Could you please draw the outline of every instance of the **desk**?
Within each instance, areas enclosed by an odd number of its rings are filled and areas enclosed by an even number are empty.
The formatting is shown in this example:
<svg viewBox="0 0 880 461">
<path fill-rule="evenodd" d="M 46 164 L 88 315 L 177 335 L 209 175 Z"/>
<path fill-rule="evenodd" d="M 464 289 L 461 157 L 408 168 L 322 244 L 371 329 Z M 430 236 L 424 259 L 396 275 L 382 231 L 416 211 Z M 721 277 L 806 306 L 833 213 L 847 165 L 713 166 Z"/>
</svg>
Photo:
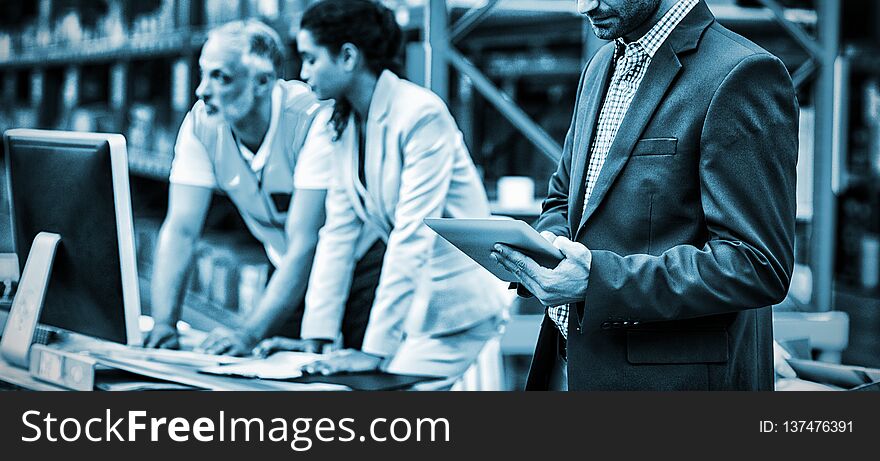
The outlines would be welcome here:
<svg viewBox="0 0 880 461">
<path fill-rule="evenodd" d="M 131 350 L 121 345 L 70 334 L 66 334 L 62 339 L 52 343 L 50 347 L 72 354 L 82 353 L 96 362 L 100 368 L 95 374 L 95 390 L 166 390 L 169 383 L 188 386 L 185 390 L 244 391 L 347 391 L 352 389 L 365 390 L 406 390 L 417 384 L 434 382 L 437 378 L 421 376 L 393 375 L 380 372 L 368 372 L 326 377 L 307 376 L 291 381 L 245 378 L 207 374 L 198 372 L 204 363 L 179 365 L 160 362 L 158 358 L 145 359 L 142 352 L 132 355 Z M 0 359 L 0 381 L 29 390 L 67 390 L 58 386 L 35 379 L 25 370 L 10 365 Z M 197 360 L 188 358 L 182 360 Z"/>
<path fill-rule="evenodd" d="M 174 382 L 209 390 L 226 391 L 336 391 L 348 389 L 341 386 L 329 384 L 307 384 L 279 381 L 239 378 L 210 375 L 199 373 L 196 367 L 137 361 L 121 361 L 99 358 L 98 362 L 105 366 L 156 379 Z M 0 381 L 29 390 L 42 391 L 58 391 L 67 389 L 32 378 L 28 370 L 13 366 L 0 359 Z M 69 352 L 93 351 L 123 348 L 123 346 L 74 335 L 68 335 L 63 339 L 51 345 Z"/>
<path fill-rule="evenodd" d="M 29 390 L 38 391 L 63 391 L 67 389 L 34 379 L 29 373 L 29 371 L 9 365 L 4 360 L 0 359 L 0 381 Z"/>
</svg>

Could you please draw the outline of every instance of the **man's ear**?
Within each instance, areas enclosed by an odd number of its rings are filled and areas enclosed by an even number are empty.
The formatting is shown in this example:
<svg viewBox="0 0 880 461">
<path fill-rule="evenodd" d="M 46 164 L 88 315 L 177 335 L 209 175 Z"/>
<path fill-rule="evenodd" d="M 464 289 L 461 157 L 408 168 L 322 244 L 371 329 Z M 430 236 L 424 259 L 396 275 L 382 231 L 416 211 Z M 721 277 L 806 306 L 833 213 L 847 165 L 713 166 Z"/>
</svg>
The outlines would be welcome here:
<svg viewBox="0 0 880 461">
<path fill-rule="evenodd" d="M 339 58 L 344 71 L 350 72 L 354 71 L 359 65 L 362 58 L 361 52 L 357 46 L 351 43 L 346 43 L 342 45 L 339 54 Z"/>
</svg>

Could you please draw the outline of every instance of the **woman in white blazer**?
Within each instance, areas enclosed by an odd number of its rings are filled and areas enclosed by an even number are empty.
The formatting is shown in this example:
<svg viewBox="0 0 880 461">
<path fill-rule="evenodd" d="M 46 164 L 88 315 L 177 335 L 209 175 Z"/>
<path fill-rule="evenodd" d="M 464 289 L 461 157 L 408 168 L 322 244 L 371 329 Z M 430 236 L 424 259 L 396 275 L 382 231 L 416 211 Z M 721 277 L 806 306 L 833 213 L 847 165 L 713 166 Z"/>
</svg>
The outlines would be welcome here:
<svg viewBox="0 0 880 461">
<path fill-rule="evenodd" d="M 490 214 L 485 191 L 459 130 L 444 102 L 436 94 L 396 76 L 403 35 L 391 10 L 372 0 L 324 0 L 305 11 L 297 41 L 303 64 L 301 78 L 311 85 L 318 98 L 336 100 L 330 126 L 335 130 L 334 168 L 336 181 L 328 192 L 326 225 L 322 229 L 308 288 L 302 334 L 303 339 L 332 341 L 338 334 L 354 263 L 353 252 L 358 243 L 376 236 L 387 243 L 383 266 L 361 350 L 342 350 L 315 364 L 307 371 L 326 373 L 382 368 L 395 373 L 444 376 L 449 384 L 466 370 L 488 340 L 498 334 L 505 305 L 505 288 L 491 275 L 430 230 L 422 221 L 428 217 L 487 218 Z"/>
</svg>

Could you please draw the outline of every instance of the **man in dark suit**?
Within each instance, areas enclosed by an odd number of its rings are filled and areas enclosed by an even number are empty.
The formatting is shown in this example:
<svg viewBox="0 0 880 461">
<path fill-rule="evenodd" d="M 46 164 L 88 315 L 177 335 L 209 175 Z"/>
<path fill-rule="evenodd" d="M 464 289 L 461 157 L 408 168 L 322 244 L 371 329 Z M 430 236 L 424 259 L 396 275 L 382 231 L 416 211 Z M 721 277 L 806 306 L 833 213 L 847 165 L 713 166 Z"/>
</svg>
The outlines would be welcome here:
<svg viewBox="0 0 880 461">
<path fill-rule="evenodd" d="M 555 269 L 542 268 L 525 255 L 498 244 L 493 257 L 519 277 L 521 288 L 535 295 L 548 309 L 541 330 L 526 389 L 617 390 L 773 390 L 772 323 L 770 305 L 781 302 L 787 291 L 793 266 L 798 110 L 792 82 L 783 62 L 756 45 L 719 25 L 703 0 L 579 0 L 579 11 L 588 16 L 598 37 L 613 40 L 598 51 L 584 70 L 572 123 L 559 167 L 550 180 L 549 193 L 535 227 L 567 256 Z"/>
</svg>

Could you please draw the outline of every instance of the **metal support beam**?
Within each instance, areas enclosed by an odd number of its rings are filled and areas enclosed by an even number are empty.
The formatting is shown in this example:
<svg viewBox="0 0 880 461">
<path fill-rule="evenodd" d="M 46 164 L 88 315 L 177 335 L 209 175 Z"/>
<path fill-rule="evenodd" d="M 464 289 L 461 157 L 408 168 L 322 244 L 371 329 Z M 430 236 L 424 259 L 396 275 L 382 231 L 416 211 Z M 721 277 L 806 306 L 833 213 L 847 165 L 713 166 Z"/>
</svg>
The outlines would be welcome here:
<svg viewBox="0 0 880 461">
<path fill-rule="evenodd" d="M 468 33 L 480 24 L 492 11 L 499 4 L 501 0 L 490 0 L 487 4 L 481 8 L 472 8 L 453 25 L 449 35 L 451 43 L 456 43 Z"/>
<path fill-rule="evenodd" d="M 809 59 L 797 69 L 792 76 L 792 80 L 795 87 L 799 88 L 807 81 L 809 77 L 813 75 L 817 68 L 816 62 L 813 58 Z"/>
<path fill-rule="evenodd" d="M 836 205 L 832 185 L 833 153 L 835 149 L 833 132 L 834 122 L 834 112 L 835 70 L 833 64 L 838 53 L 840 36 L 840 2 L 836 0 L 817 0 L 818 36 L 822 53 L 817 81 L 815 87 L 816 134 L 814 164 L 814 210 L 810 252 L 813 281 L 812 306 L 816 311 L 827 311 L 833 308 L 832 292 L 834 267 L 835 242 Z"/>
<path fill-rule="evenodd" d="M 810 266 L 812 274 L 812 308 L 816 311 L 827 311 L 833 309 L 833 283 L 835 244 L 836 207 L 834 190 L 835 158 L 841 156 L 839 134 L 835 137 L 835 121 L 841 117 L 835 115 L 840 109 L 835 103 L 836 77 L 835 66 L 840 44 L 840 22 L 841 6 L 839 0 L 817 0 L 817 40 L 812 39 L 803 28 L 785 18 L 784 9 L 777 0 L 760 0 L 775 16 L 781 25 L 812 57 L 796 71 L 793 77 L 794 84 L 799 87 L 815 72 L 817 77 L 814 88 L 815 119 L 813 181 L 813 208 L 812 231 L 810 239 Z"/>
<path fill-rule="evenodd" d="M 837 57 L 834 67 L 834 99 L 835 103 L 833 135 L 835 149 L 832 156 L 832 190 L 836 197 L 845 187 L 849 180 L 847 171 L 849 119 L 848 111 L 843 108 L 847 105 L 840 102 L 849 100 L 849 83 L 850 63 L 848 58 L 842 55 Z"/>
<path fill-rule="evenodd" d="M 799 25 L 785 18 L 784 9 L 777 0 L 760 0 L 776 17 L 782 27 L 815 59 L 821 61 L 825 54 L 821 46 Z M 822 62 L 823 65 L 831 65 L 833 61 Z M 819 22 L 823 23 L 821 16 L 819 16 Z"/>
<path fill-rule="evenodd" d="M 447 51 L 447 58 L 457 71 L 470 78 L 475 88 L 492 104 L 547 157 L 554 163 L 558 163 L 562 154 L 562 147 L 537 124 L 504 93 L 496 88 L 494 84 L 468 60 L 456 50 L 450 47 Z"/>
<path fill-rule="evenodd" d="M 425 31 L 424 37 L 425 45 L 425 86 L 430 89 L 448 103 L 449 81 L 449 71 L 445 56 L 449 47 L 448 24 L 448 13 L 445 0 L 428 0 L 425 5 L 425 17 L 424 21 Z"/>
</svg>

